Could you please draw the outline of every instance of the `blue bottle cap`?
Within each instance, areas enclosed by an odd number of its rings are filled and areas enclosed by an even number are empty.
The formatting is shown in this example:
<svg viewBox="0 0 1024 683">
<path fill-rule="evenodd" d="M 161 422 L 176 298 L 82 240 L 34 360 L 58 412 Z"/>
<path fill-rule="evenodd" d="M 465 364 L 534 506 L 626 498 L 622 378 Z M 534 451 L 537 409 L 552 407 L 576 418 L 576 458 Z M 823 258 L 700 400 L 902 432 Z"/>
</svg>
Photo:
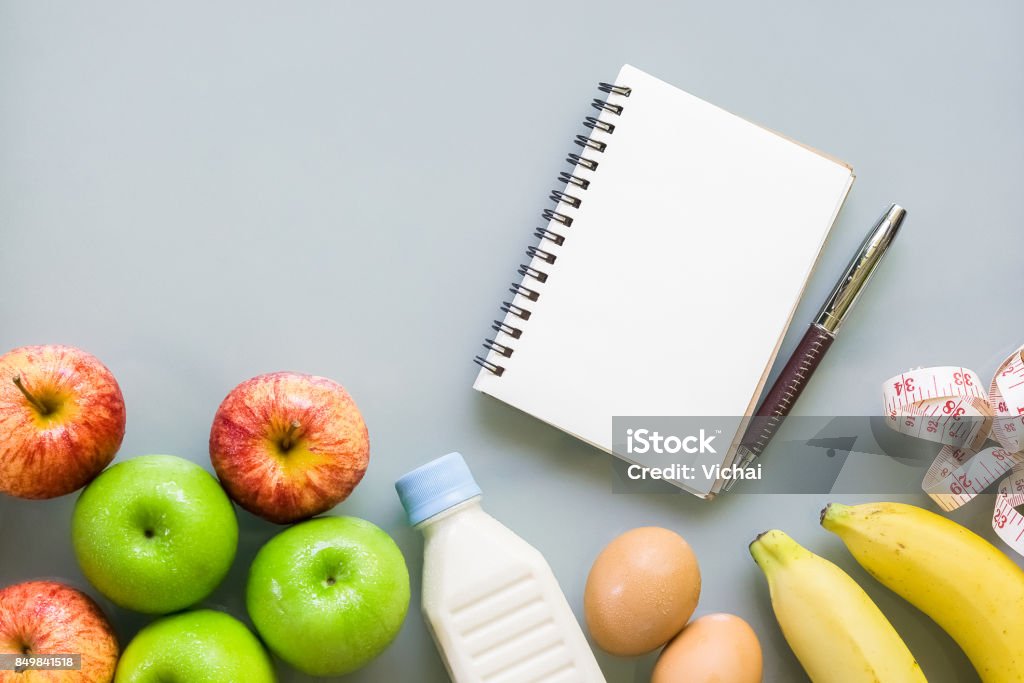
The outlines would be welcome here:
<svg viewBox="0 0 1024 683">
<path fill-rule="evenodd" d="M 436 459 L 404 475 L 395 482 L 395 487 L 408 518 L 409 523 L 414 526 L 439 513 L 482 493 L 460 452 L 453 452 Z"/>
</svg>

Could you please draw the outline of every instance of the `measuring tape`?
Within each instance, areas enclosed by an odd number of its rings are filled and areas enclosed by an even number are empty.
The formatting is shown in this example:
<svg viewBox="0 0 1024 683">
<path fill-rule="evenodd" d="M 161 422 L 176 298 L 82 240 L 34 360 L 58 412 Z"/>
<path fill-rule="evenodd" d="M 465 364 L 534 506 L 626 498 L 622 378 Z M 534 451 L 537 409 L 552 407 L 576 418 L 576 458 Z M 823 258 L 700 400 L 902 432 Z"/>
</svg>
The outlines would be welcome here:
<svg viewBox="0 0 1024 683">
<path fill-rule="evenodd" d="M 952 511 L 962 506 L 1006 475 L 999 483 L 993 522 L 994 531 L 1015 551 L 1024 556 L 1024 516 L 1014 508 L 1024 506 L 1024 349 L 1023 345 L 1002 362 L 986 391 L 980 377 L 973 371 L 960 367 L 935 367 L 914 370 L 892 377 L 883 384 L 884 407 L 888 425 L 898 432 L 939 443 L 942 447 L 923 479 L 922 488 L 943 510 Z M 996 441 L 999 446 L 982 448 L 989 439 Z"/>
</svg>

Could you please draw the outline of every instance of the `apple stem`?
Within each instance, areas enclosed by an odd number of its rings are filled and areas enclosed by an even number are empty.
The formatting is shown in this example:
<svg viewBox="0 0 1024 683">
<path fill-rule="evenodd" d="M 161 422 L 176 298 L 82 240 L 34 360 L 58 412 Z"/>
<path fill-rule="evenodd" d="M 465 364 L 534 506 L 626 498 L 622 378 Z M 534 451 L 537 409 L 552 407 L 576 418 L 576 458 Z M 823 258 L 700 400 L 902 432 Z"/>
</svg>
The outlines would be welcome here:
<svg viewBox="0 0 1024 683">
<path fill-rule="evenodd" d="M 38 410 L 40 414 L 45 415 L 50 413 L 49 407 L 32 395 L 24 385 L 20 375 L 15 375 L 12 380 L 16 386 L 24 396 L 29 403 Z"/>
<path fill-rule="evenodd" d="M 297 430 L 301 429 L 301 423 L 297 420 L 293 420 L 290 424 L 288 429 L 280 442 L 280 446 L 282 450 L 287 451 L 293 446 Z"/>
</svg>

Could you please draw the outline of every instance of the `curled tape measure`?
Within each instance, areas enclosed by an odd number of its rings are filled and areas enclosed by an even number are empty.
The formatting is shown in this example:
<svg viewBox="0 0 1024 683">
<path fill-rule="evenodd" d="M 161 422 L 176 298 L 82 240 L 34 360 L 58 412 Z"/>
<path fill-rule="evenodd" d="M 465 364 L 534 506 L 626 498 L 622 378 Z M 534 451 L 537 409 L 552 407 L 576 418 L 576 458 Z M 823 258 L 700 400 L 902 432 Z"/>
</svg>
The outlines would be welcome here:
<svg viewBox="0 0 1024 683">
<path fill-rule="evenodd" d="M 977 374 L 963 367 L 936 367 L 914 370 L 892 377 L 883 384 L 884 407 L 888 425 L 898 432 L 939 443 L 943 446 L 923 479 L 922 488 L 944 510 L 951 511 L 961 507 L 1005 475 L 999 483 L 993 525 L 997 534 L 1019 554 L 1024 555 L 1024 516 L 1014 508 L 1024 505 L 1024 349 L 1023 345 L 1001 363 L 987 390 Z M 989 439 L 996 441 L 999 446 L 982 448 Z"/>
</svg>

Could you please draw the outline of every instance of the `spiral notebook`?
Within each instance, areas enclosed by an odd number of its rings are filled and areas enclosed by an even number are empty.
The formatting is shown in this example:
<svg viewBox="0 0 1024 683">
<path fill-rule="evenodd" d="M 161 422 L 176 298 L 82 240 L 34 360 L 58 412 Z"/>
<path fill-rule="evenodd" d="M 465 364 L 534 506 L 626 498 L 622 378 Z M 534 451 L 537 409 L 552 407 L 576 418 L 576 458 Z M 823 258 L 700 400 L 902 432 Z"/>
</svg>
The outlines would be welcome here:
<svg viewBox="0 0 1024 683">
<path fill-rule="evenodd" d="M 855 179 L 851 167 L 710 104 L 626 64 L 612 84 L 600 83 L 601 93 L 569 159 L 572 169 L 562 173 L 519 274 L 486 342 L 474 388 L 612 453 L 612 416 L 740 416 L 752 414 L 789 322 L 829 231 Z M 720 480 L 694 487 L 678 484 L 696 494 L 710 498 L 724 483 Z M 722 466 L 731 465 L 739 432 L 730 449 L 719 448 Z"/>
</svg>

